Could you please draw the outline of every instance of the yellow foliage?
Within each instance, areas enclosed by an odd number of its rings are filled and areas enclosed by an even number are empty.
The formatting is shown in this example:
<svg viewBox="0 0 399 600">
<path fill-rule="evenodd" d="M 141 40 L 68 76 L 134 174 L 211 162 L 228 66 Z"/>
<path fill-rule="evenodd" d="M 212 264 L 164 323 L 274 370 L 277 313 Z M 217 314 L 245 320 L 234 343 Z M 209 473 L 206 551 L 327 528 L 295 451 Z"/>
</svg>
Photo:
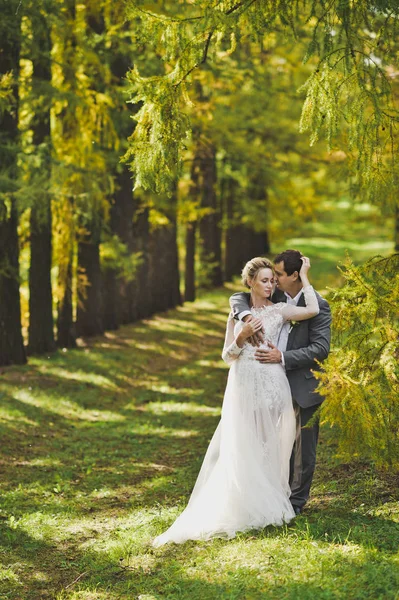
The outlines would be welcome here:
<svg viewBox="0 0 399 600">
<path fill-rule="evenodd" d="M 316 375 L 320 381 L 319 389 L 326 398 L 321 411 L 323 421 L 337 427 L 340 451 L 349 458 L 356 455 L 371 459 L 381 467 L 399 468 L 399 445 L 398 441 L 399 423 L 399 369 L 398 365 L 399 343 L 399 318 L 397 300 L 399 281 L 396 275 L 399 267 L 399 253 L 387 258 L 375 258 L 360 267 L 355 267 L 349 259 L 341 270 L 346 282 L 342 288 L 334 292 L 332 300 L 333 320 L 337 340 L 335 349 L 323 364 L 323 372 Z"/>
</svg>

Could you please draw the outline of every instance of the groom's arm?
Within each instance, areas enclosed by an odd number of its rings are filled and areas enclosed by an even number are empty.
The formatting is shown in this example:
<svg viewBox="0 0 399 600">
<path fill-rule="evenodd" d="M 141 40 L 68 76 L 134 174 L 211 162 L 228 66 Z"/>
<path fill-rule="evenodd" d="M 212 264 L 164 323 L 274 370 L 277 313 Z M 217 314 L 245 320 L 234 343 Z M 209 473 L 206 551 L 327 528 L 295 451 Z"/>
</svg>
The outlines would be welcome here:
<svg viewBox="0 0 399 600">
<path fill-rule="evenodd" d="M 331 333 L 331 311 L 327 301 L 319 297 L 319 301 L 320 311 L 318 315 L 309 320 L 309 344 L 305 347 L 298 349 L 290 350 L 283 352 L 285 367 L 287 371 L 306 367 L 313 368 L 316 366 L 315 360 L 322 361 L 327 357 L 330 349 Z"/>
<path fill-rule="evenodd" d="M 236 293 L 231 296 L 229 300 L 230 306 L 232 310 L 233 315 L 235 319 L 243 319 L 247 315 L 251 315 L 249 303 L 250 299 L 250 293 L 241 292 L 240 293 Z"/>
</svg>

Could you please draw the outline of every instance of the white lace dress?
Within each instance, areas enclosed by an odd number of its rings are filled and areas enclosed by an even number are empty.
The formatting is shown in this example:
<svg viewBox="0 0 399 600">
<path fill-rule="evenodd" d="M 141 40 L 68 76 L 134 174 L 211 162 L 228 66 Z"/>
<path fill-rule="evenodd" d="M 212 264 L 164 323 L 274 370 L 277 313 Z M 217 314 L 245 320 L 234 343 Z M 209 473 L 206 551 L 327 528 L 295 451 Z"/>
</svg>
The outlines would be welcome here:
<svg viewBox="0 0 399 600">
<path fill-rule="evenodd" d="M 235 339 L 243 323 L 235 321 L 229 316 L 222 358 L 231 366 L 223 402 L 221 419 L 207 450 L 201 469 L 187 507 L 167 531 L 153 540 L 154 547 L 170 542 L 181 543 L 189 539 L 206 540 L 215 537 L 232 538 L 236 532 L 289 522 L 295 515 L 289 500 L 289 462 L 295 436 L 295 420 L 289 384 L 282 364 L 260 364 L 254 357 L 255 349 L 248 343 L 242 348 L 237 346 Z M 302 320 L 318 313 L 318 304 L 312 286 L 304 288 L 306 308 L 289 305 L 282 303 L 251 310 L 252 314 L 262 319 L 265 332 L 265 339 L 276 345 L 283 322 L 290 319 Z"/>
</svg>

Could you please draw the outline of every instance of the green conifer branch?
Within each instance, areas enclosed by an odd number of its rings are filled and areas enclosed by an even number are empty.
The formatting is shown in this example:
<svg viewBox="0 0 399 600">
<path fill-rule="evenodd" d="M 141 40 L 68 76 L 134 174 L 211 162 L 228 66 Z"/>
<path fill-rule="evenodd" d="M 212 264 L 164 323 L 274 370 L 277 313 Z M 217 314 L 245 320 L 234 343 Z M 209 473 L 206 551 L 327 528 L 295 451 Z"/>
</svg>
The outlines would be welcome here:
<svg viewBox="0 0 399 600">
<path fill-rule="evenodd" d="M 371 194 L 376 193 L 381 182 L 391 185 L 391 175 L 386 168 L 387 140 L 393 149 L 393 136 L 380 135 L 380 129 L 390 132 L 394 123 L 398 122 L 398 112 L 389 104 L 391 84 L 384 69 L 374 57 L 379 55 L 378 49 L 382 44 L 391 45 L 399 14 L 399 8 L 388 0 L 381 0 L 377 8 L 367 0 L 352 3 L 348 0 L 305 1 L 301 9 L 286 0 L 273 1 L 245 0 L 237 3 L 221 2 L 213 4 L 198 1 L 195 6 L 201 13 L 194 16 L 184 13 L 185 7 L 181 8 L 183 14 L 177 16 L 146 14 L 137 1 L 131 3 L 131 12 L 141 21 L 139 39 L 148 44 L 151 39 L 161 48 L 166 60 L 176 61 L 172 67 L 176 86 L 190 80 L 197 69 L 206 62 L 212 41 L 216 51 L 224 37 L 243 28 L 259 37 L 276 26 L 277 18 L 295 35 L 298 22 L 307 23 L 312 33 L 305 60 L 317 53 L 320 58 L 315 79 L 312 75 L 306 87 L 306 95 L 301 123 L 302 131 L 309 131 L 311 143 L 315 142 L 323 131 L 330 147 L 343 126 L 348 127 L 352 152 L 358 157 L 354 162 L 361 186 L 368 187 Z M 138 139 L 144 128 L 137 127 L 136 132 L 130 139 L 131 150 L 128 156 L 141 184 L 156 190 L 173 184 L 167 175 L 160 187 L 160 177 L 152 176 L 149 167 L 144 174 L 138 173 L 147 161 L 137 156 L 144 151 L 144 140 Z M 187 122 L 187 127 L 177 127 L 175 131 L 184 137 L 169 139 L 170 161 L 165 155 L 164 163 L 168 173 L 179 172 L 172 163 L 181 161 L 180 154 L 191 128 L 186 117 L 180 115 L 179 120 Z M 152 103 L 151 94 L 142 77 L 131 90 L 132 98 L 140 97 L 143 103 Z M 174 114 L 184 113 L 188 99 L 186 94 L 176 94 L 173 103 Z M 150 79 L 153 85 L 163 86 L 170 77 L 170 67 L 158 80 Z M 148 120 L 160 118 L 160 108 L 156 118 L 153 110 L 142 111 L 140 118 Z M 159 155 L 159 148 L 145 149 L 147 160 L 152 151 Z M 159 94 L 159 103 L 165 102 L 168 95 Z M 375 115 L 365 124 L 370 108 Z M 158 164 L 157 160 L 149 159 L 151 164 Z M 368 36 L 366 28 L 376 37 Z M 331 59 L 338 54 L 338 58 L 331 63 Z M 169 109 L 173 108 L 168 97 Z M 382 117 L 388 122 L 382 124 Z"/>
<path fill-rule="evenodd" d="M 340 338 L 339 348 L 335 349 L 323 365 L 323 373 L 317 374 L 320 384 L 320 391 L 327 397 L 322 409 L 322 419 L 339 428 L 339 447 L 343 455 L 356 455 L 374 460 L 380 466 L 399 468 L 399 449 L 397 443 L 397 434 L 399 422 L 399 407 L 397 401 L 399 390 L 399 315 L 397 310 L 399 295 L 399 253 L 389 257 L 372 259 L 360 267 L 355 266 L 349 259 L 341 269 L 346 284 L 334 293 L 331 301 L 334 315 L 334 327 Z"/>
</svg>

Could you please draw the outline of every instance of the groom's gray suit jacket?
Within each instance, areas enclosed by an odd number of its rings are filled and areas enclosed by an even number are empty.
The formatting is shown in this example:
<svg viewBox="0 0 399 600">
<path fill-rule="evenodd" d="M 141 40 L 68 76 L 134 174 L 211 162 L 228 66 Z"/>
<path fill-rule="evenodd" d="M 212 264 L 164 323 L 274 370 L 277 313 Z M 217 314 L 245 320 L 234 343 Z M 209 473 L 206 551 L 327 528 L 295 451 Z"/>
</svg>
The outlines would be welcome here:
<svg viewBox="0 0 399 600">
<path fill-rule="evenodd" d="M 331 334 L 331 312 L 328 302 L 316 292 L 320 310 L 319 314 L 312 318 L 296 323 L 289 333 L 286 351 L 283 353 L 286 371 L 294 400 L 304 409 L 321 403 L 324 399 L 319 393 L 315 392 L 318 383 L 312 371 L 320 370 L 320 366 L 315 361 L 323 361 L 329 354 Z M 243 292 L 234 294 L 230 299 L 230 304 L 235 318 L 242 312 L 249 309 L 250 294 Z M 273 303 L 286 302 L 286 295 L 277 290 L 272 299 Z M 305 301 L 303 293 L 299 299 L 297 306 L 305 306 Z"/>
</svg>

